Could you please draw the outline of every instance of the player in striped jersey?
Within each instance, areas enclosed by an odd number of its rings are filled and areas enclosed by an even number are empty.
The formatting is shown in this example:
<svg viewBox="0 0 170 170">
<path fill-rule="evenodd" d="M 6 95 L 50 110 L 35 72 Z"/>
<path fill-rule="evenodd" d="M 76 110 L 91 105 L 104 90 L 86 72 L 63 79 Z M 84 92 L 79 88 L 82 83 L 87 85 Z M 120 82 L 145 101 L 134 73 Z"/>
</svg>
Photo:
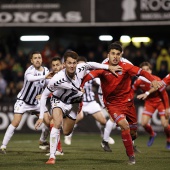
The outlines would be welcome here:
<svg viewBox="0 0 170 170">
<path fill-rule="evenodd" d="M 69 135 L 72 131 L 74 126 L 77 115 L 77 114 L 80 110 L 79 106 L 82 100 L 83 92 L 80 88 L 80 87 L 82 80 L 88 69 L 104 69 L 108 70 L 117 75 L 115 72 L 117 70 L 121 70 L 121 67 L 110 66 L 93 62 L 89 62 L 85 63 L 77 64 L 78 55 L 76 52 L 72 51 L 67 51 L 64 55 L 64 61 L 65 69 L 62 70 L 53 76 L 45 90 L 43 91 L 40 102 L 41 104 L 40 111 L 40 115 L 35 125 L 35 129 L 36 129 L 42 124 L 43 120 L 46 103 L 47 98 L 50 93 L 53 93 L 53 98 L 51 101 L 52 111 L 52 115 L 54 122 L 54 126 L 51 131 L 50 136 L 50 155 L 49 160 L 45 163 L 48 164 L 55 164 L 55 155 L 56 147 L 58 142 L 61 124 L 62 126 L 64 135 Z M 65 117 L 63 120 L 63 116 Z"/>
<path fill-rule="evenodd" d="M 103 137 L 105 124 L 106 124 L 106 120 L 101 110 L 101 109 L 100 105 L 96 102 L 95 97 L 95 95 L 93 89 L 93 83 L 97 83 L 96 82 L 95 80 L 90 80 L 90 81 L 85 83 L 84 89 L 85 93 L 83 95 L 83 102 L 82 111 L 78 114 L 74 128 L 76 127 L 78 122 L 83 119 L 84 115 L 92 115 L 96 121 L 96 124 L 99 129 L 101 133 L 101 137 Z M 73 133 L 73 131 L 69 136 L 65 136 L 64 139 L 65 144 L 70 145 L 71 145 L 71 141 Z M 87 59 L 84 57 L 79 57 L 78 59 L 78 63 L 83 63 L 87 62 Z M 110 144 L 114 144 L 115 142 L 111 137 L 109 138 Z M 108 152 L 111 152 L 111 150 L 109 146 L 107 149 Z"/>
<path fill-rule="evenodd" d="M 19 125 L 22 118 L 22 115 L 26 112 L 34 113 L 34 114 L 38 115 L 40 111 L 40 103 L 38 99 L 36 99 L 36 96 L 42 93 L 47 82 L 46 79 L 51 78 L 51 74 L 47 68 L 42 66 L 42 57 L 40 53 L 38 52 L 33 52 L 30 59 L 32 64 L 25 72 L 24 77 L 24 82 L 23 86 L 21 90 L 18 94 L 17 96 L 17 100 L 14 106 L 14 117 L 11 123 L 8 127 L 2 142 L 1 149 L 0 151 L 5 154 L 7 145 L 13 135 L 15 130 L 18 126 Z M 45 107 L 44 112 L 45 112 L 44 120 L 48 125 L 49 123 L 49 114 L 46 107 Z"/>
</svg>

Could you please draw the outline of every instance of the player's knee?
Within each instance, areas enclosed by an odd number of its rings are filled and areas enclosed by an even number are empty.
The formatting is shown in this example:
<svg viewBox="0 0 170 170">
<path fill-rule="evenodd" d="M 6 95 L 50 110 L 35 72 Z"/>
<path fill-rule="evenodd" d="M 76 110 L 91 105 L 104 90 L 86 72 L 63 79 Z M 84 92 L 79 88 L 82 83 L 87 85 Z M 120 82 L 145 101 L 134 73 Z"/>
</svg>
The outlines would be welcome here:
<svg viewBox="0 0 170 170">
<path fill-rule="evenodd" d="M 73 131 L 69 131 L 65 130 L 67 131 L 63 131 L 63 134 L 66 136 L 70 135 L 72 132 Z"/>
</svg>

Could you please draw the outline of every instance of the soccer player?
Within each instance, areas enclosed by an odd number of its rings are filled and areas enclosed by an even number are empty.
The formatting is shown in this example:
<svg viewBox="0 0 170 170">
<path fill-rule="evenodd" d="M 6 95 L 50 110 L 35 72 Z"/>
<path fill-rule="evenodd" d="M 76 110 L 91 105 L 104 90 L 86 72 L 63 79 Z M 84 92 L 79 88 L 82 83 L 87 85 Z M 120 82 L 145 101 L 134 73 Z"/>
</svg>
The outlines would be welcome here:
<svg viewBox="0 0 170 170">
<path fill-rule="evenodd" d="M 59 72 L 63 67 L 63 65 L 60 58 L 58 57 L 54 57 L 53 59 L 52 57 L 51 64 L 51 70 L 53 75 Z M 64 155 L 64 153 L 62 149 L 60 138 L 59 137 L 59 141 L 56 149 L 55 155 Z M 53 118 L 50 122 L 50 131 L 54 125 Z M 46 156 L 48 156 L 51 154 L 47 153 Z M 50 97 L 52 97 L 51 94 Z M 49 132 L 49 129 L 48 130 Z"/>
<path fill-rule="evenodd" d="M 126 149 L 126 153 L 129 158 L 128 164 L 132 165 L 136 163 L 135 158 L 133 147 L 132 139 L 134 140 L 137 136 L 137 120 L 135 106 L 134 108 L 133 95 L 131 85 L 131 80 L 132 76 L 139 75 L 141 75 L 145 77 L 149 80 L 150 80 L 152 85 L 156 88 L 161 86 L 161 83 L 157 82 L 152 76 L 152 75 L 138 67 L 134 66 L 131 64 L 120 61 L 121 59 L 122 53 L 123 51 L 122 46 L 117 43 L 113 43 L 109 45 L 108 50 L 108 54 L 109 60 L 107 64 L 111 66 L 111 65 L 115 66 L 118 65 L 122 67 L 122 71 L 117 72 L 118 76 L 117 77 L 106 70 L 98 70 L 90 71 L 84 78 L 82 82 L 81 87 L 83 87 L 85 83 L 86 82 L 94 78 L 99 77 L 101 81 L 101 85 L 102 89 L 104 102 L 107 109 L 109 113 L 112 118 L 121 129 L 121 134 L 123 143 Z"/>
<path fill-rule="evenodd" d="M 103 137 L 104 132 L 104 128 L 106 124 L 106 119 L 101 111 L 101 109 L 100 105 L 96 102 L 95 97 L 95 95 L 93 89 L 93 83 L 97 82 L 94 80 L 90 80 L 90 81 L 85 83 L 84 90 L 85 91 L 83 95 L 83 103 L 82 110 L 78 115 L 76 120 L 76 124 L 75 124 L 76 126 L 78 122 L 83 119 L 84 116 L 83 113 L 86 115 L 92 115 L 96 121 L 96 123 L 101 133 L 101 137 Z M 71 141 L 73 133 L 73 130 L 72 132 L 69 136 L 65 136 L 64 140 L 65 144 L 70 145 L 71 145 Z M 78 64 L 81 63 L 86 63 L 87 61 L 88 60 L 84 57 L 79 57 L 78 60 Z M 114 140 L 110 137 L 109 139 L 111 144 L 114 144 Z M 106 151 L 110 152 L 112 151 L 109 146 L 108 148 L 107 146 Z"/>
<path fill-rule="evenodd" d="M 82 63 L 77 65 L 78 54 L 76 52 L 72 51 L 67 51 L 64 55 L 64 64 L 65 68 L 54 75 L 43 92 L 41 97 L 40 104 L 41 102 L 40 114 L 39 118 L 36 123 L 35 125 L 35 129 L 36 129 L 42 124 L 43 120 L 45 107 L 46 105 L 46 101 L 50 93 L 53 93 L 53 98 L 51 101 L 52 111 L 52 115 L 54 123 L 54 126 L 51 131 L 50 136 L 50 155 L 49 160 L 45 163 L 48 164 L 55 164 L 55 153 L 58 142 L 60 132 L 60 128 L 62 124 L 62 127 L 64 135 L 68 135 L 72 132 L 78 112 L 82 109 L 79 107 L 82 100 L 83 94 L 83 90 L 80 89 L 80 87 L 82 80 L 88 69 L 103 69 L 110 70 L 109 73 L 118 75 L 115 72 L 115 70 L 121 70 L 121 66 L 110 66 L 93 62 Z M 65 117 L 63 120 L 63 116 Z"/>
<path fill-rule="evenodd" d="M 15 130 L 18 126 L 22 118 L 22 116 L 25 112 L 29 112 L 33 114 L 38 115 L 40 111 L 40 103 L 36 96 L 42 93 L 43 90 L 47 83 L 47 79 L 51 78 L 51 73 L 47 68 L 42 66 L 42 57 L 40 52 L 33 52 L 30 59 L 32 64 L 25 72 L 24 78 L 24 82 L 23 86 L 21 90 L 18 94 L 17 96 L 17 100 L 14 106 L 14 117 L 11 123 L 8 127 L 6 131 L 5 135 L 3 139 L 2 144 L 0 149 L 1 153 L 6 154 L 6 148 L 8 143 L 13 135 Z M 43 118 L 44 123 L 48 126 L 50 122 L 50 116 L 46 108 L 45 107 L 44 112 L 44 120 Z"/>
<path fill-rule="evenodd" d="M 167 142 L 166 145 L 167 149 L 170 149 L 170 126 L 168 120 L 167 118 L 166 120 L 166 114 L 168 113 L 169 107 L 169 99 L 166 90 L 161 87 L 160 89 L 155 91 L 150 94 L 149 90 L 151 90 L 151 82 L 145 78 L 141 76 L 139 76 L 139 77 L 134 83 L 132 87 L 134 91 L 134 92 L 139 89 L 142 90 L 143 94 L 137 96 L 138 99 L 143 99 L 145 100 L 144 109 L 141 119 L 141 123 L 146 132 L 149 133 L 150 136 L 148 141 L 147 144 L 148 147 L 152 146 L 152 145 L 157 134 L 153 130 L 149 122 L 152 117 L 157 108 L 160 117 L 161 123 L 164 128 L 164 132 L 165 132 L 167 138 Z M 140 68 L 141 68 L 151 74 L 152 73 L 152 69 L 150 63 L 146 62 L 144 62 L 140 64 Z M 154 75 L 153 76 L 156 80 L 160 81 L 162 80 L 158 77 Z"/>
</svg>

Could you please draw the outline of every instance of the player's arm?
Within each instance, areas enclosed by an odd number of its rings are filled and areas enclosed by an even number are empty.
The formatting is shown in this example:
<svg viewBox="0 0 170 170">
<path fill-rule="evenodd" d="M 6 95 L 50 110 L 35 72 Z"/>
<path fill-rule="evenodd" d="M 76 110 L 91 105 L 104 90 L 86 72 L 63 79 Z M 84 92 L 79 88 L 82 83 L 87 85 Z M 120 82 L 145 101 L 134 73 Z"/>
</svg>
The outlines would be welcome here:
<svg viewBox="0 0 170 170">
<path fill-rule="evenodd" d="M 126 63 L 126 69 L 127 69 L 129 74 L 133 76 L 137 75 L 138 76 L 140 75 L 144 77 L 149 80 L 154 88 L 156 89 L 160 88 L 163 84 L 162 81 L 159 81 L 155 80 L 155 79 L 151 74 L 144 70 L 143 70 L 140 68 L 136 66 L 134 66 L 128 63 Z"/>
<path fill-rule="evenodd" d="M 41 75 L 37 76 L 39 75 L 36 76 L 30 73 L 27 73 L 25 76 L 26 79 L 31 82 L 36 81 L 43 80 L 51 78 L 51 72 L 50 72 L 46 75 Z"/>
<path fill-rule="evenodd" d="M 165 86 L 170 85 L 170 74 L 168 74 L 164 79 L 163 77 L 162 81 Z"/>
<path fill-rule="evenodd" d="M 121 71 L 122 71 L 122 67 L 118 66 L 120 65 L 115 66 L 111 66 L 106 64 L 102 64 L 94 62 L 87 62 L 86 64 L 86 68 L 89 69 L 103 69 L 111 71 L 114 75 L 118 76 L 116 73 L 116 72 Z"/>
<path fill-rule="evenodd" d="M 156 89 L 153 87 L 151 87 L 151 89 L 142 94 L 138 95 L 137 96 L 138 100 L 139 99 L 145 100 L 149 95 L 157 90 L 158 89 Z"/>
<path fill-rule="evenodd" d="M 46 102 L 48 97 L 51 93 L 51 91 L 46 87 L 41 96 L 40 101 L 40 113 L 39 118 L 35 124 L 35 129 L 37 130 L 41 125 L 43 121 L 44 114 L 46 109 Z"/>
<path fill-rule="evenodd" d="M 94 70 L 92 71 L 91 71 L 87 74 L 85 75 L 80 86 L 80 88 L 83 88 L 85 83 L 88 81 L 89 81 L 95 78 L 100 76 L 100 74 L 104 71 L 102 70 Z"/>
</svg>

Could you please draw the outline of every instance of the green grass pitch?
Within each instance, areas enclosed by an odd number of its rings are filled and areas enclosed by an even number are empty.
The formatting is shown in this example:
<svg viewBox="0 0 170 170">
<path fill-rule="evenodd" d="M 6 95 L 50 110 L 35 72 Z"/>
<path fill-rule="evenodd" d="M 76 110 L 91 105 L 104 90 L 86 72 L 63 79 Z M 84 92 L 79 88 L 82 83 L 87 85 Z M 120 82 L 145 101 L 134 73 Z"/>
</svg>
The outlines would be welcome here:
<svg viewBox="0 0 170 170">
<path fill-rule="evenodd" d="M 68 146 L 63 143 L 63 135 L 61 135 L 61 139 L 62 145 L 64 152 L 64 156 L 57 156 L 55 165 L 46 165 L 45 162 L 49 159 L 45 154 L 46 152 L 39 149 L 38 146 L 38 142 L 40 135 L 39 133 L 35 134 L 19 134 L 15 133 L 7 148 L 7 155 L 0 155 L 0 170 L 170 170 L 170 150 L 165 149 L 165 137 L 163 133 L 158 134 L 152 147 L 147 147 L 146 144 L 148 139 L 148 135 L 139 135 L 139 136 L 135 143 L 141 151 L 141 153 L 136 154 L 136 164 L 131 166 L 126 164 L 128 159 L 126 155 L 125 150 L 121 138 L 119 134 L 113 135 L 112 136 L 115 140 L 116 143 L 114 145 L 110 145 L 113 152 L 109 153 L 103 151 L 103 150 L 100 146 L 101 139 L 99 134 L 85 134 L 75 133 L 72 140 L 72 145 Z M 2 140 L 4 134 L 0 134 L 0 143 Z"/>
</svg>

